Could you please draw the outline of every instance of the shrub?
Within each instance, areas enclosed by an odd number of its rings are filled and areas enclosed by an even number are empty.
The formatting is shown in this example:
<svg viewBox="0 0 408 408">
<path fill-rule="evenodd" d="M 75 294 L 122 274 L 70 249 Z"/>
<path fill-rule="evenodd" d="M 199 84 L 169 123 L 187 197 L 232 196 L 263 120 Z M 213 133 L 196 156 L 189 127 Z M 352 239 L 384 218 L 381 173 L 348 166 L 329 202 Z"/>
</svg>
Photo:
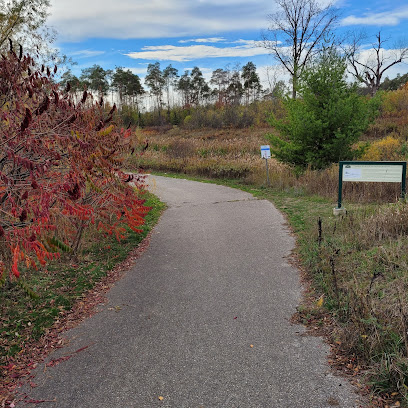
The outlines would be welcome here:
<svg viewBox="0 0 408 408">
<path fill-rule="evenodd" d="M 363 160 L 369 161 L 392 160 L 396 160 L 399 158 L 399 154 L 401 146 L 401 141 L 397 139 L 391 135 L 389 135 L 383 139 L 373 142 L 365 151 L 361 158 Z"/>
<path fill-rule="evenodd" d="M 408 110 L 408 83 L 401 88 L 397 90 L 384 93 L 382 107 L 384 113 L 393 114 L 399 114 L 397 115 L 405 114 Z"/>
<path fill-rule="evenodd" d="M 34 59 L 20 51 L 19 57 L 12 51 L 0 60 L 0 119 L 0 210 L 2 214 L 0 221 L 0 282 L 18 278 L 22 269 L 36 268 L 58 255 L 59 250 L 77 250 L 84 231 L 91 223 L 96 223 L 101 231 L 122 238 L 124 231 L 120 223 L 125 222 L 135 231 L 140 226 L 147 211 L 135 190 L 128 184 L 132 180 L 140 190 L 144 180 L 123 174 L 121 170 L 122 152 L 135 148 L 130 130 L 118 129 L 113 123 L 114 107 L 108 113 L 103 107 L 103 100 L 94 103 L 91 96 L 85 91 L 80 102 L 75 105 L 67 89 L 62 93 L 53 80 L 51 69 L 43 67 L 37 71 Z"/>
</svg>

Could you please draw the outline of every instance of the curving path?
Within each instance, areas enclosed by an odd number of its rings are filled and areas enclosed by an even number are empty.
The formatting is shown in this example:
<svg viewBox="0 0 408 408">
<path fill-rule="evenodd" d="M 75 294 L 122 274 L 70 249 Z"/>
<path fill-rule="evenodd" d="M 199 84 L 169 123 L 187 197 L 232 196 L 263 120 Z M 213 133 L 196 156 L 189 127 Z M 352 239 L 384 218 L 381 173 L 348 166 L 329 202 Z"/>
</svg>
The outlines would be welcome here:
<svg viewBox="0 0 408 408">
<path fill-rule="evenodd" d="M 333 375 L 326 362 L 328 348 L 319 338 L 302 336 L 305 328 L 289 323 L 300 298 L 299 272 L 288 264 L 287 258 L 294 245 L 283 218 L 269 201 L 255 199 L 249 194 L 225 187 L 177 179 L 150 177 L 151 189 L 169 205 L 153 233 L 150 246 L 133 268 L 110 291 L 107 303 L 98 307 L 98 313 L 67 333 L 70 343 L 49 358 L 58 358 L 86 346 L 91 346 L 69 359 L 44 371 L 44 364 L 37 369 L 35 381 L 39 386 L 29 391 L 31 398 L 57 401 L 44 403 L 41 407 L 128 408 L 168 407 L 177 408 L 283 408 L 362 407 L 347 381 Z"/>
</svg>

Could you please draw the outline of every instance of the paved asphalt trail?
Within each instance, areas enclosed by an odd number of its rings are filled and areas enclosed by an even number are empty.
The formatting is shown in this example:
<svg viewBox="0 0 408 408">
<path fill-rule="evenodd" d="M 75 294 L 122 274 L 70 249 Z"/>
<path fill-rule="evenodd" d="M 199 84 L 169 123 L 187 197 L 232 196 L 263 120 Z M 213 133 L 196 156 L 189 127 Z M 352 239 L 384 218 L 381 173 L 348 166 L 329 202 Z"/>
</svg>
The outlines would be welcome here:
<svg viewBox="0 0 408 408">
<path fill-rule="evenodd" d="M 287 258 L 295 242 L 288 232 L 283 218 L 269 201 L 255 199 L 249 194 L 225 187 L 177 179 L 150 178 L 152 190 L 169 205 L 153 233 L 150 246 L 133 268 L 111 290 L 106 304 L 98 306 L 98 313 L 67 333 L 69 344 L 49 357 L 58 358 L 86 346 L 90 346 L 66 361 L 44 370 L 44 363 L 37 368 L 34 382 L 39 385 L 28 392 L 33 399 L 56 399 L 56 403 L 43 403 L 40 407 L 129 408 L 165 407 L 180 408 L 281 408 L 358 407 L 357 398 L 346 381 L 332 374 L 326 362 L 328 347 L 318 338 L 302 335 L 304 328 L 289 322 L 300 298 L 299 272 L 288 264 Z"/>
</svg>

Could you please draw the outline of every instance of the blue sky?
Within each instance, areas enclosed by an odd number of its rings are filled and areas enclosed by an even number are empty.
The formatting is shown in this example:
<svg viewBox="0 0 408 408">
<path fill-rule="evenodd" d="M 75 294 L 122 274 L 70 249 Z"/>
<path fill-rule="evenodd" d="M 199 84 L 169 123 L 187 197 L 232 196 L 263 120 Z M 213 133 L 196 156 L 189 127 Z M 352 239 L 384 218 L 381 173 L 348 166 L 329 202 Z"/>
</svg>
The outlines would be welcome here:
<svg viewBox="0 0 408 408">
<path fill-rule="evenodd" d="M 109 70 L 119 66 L 130 69 L 143 79 L 148 63 L 159 61 L 163 69 L 170 64 L 181 73 L 197 65 L 208 79 L 214 69 L 245 65 L 249 61 L 254 62 L 264 82 L 272 75 L 286 79 L 286 75 L 278 70 L 279 66 L 266 49 L 255 45 L 269 25 L 268 16 L 278 9 L 272 0 L 135 0 L 52 0 L 48 23 L 58 31 L 57 47 L 79 64 L 73 67 L 73 72 L 78 76 L 82 69 L 97 64 Z M 387 41 L 384 45 L 391 53 L 398 42 L 405 41 L 408 47 L 408 0 L 339 0 L 334 3 L 341 15 L 337 30 L 339 34 L 352 30 L 365 30 L 367 36 L 367 49 L 379 30 Z M 386 74 L 390 77 L 408 72 L 408 61 L 396 66 Z M 317 0 L 323 4 L 328 0 Z"/>
</svg>

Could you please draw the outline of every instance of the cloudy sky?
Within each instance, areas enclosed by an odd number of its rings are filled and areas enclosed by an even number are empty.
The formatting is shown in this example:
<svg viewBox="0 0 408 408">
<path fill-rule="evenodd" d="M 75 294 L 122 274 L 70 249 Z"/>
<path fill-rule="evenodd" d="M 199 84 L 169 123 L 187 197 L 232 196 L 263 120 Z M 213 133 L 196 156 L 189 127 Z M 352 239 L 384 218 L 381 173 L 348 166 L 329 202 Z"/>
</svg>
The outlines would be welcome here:
<svg viewBox="0 0 408 408">
<path fill-rule="evenodd" d="M 264 80 L 277 64 L 266 49 L 255 45 L 269 25 L 268 16 L 277 10 L 273 0 L 51 0 L 51 14 L 48 23 L 58 31 L 57 45 L 62 52 L 78 63 L 72 71 L 79 76 L 81 69 L 97 64 L 107 69 L 113 69 L 118 66 L 130 69 L 141 77 L 145 75 L 148 63 L 159 61 L 163 69 L 170 64 L 181 73 L 197 65 L 208 77 L 214 69 L 245 65 L 249 61 L 254 62 Z M 384 46 L 392 50 L 398 41 L 408 41 L 408 0 L 338 0 L 334 2 L 341 15 L 337 32 L 343 34 L 350 30 L 364 30 L 368 36 L 367 47 L 374 38 L 374 34 L 381 30 L 382 36 L 388 40 Z M 408 72 L 408 64 L 403 63 L 388 73 L 390 77 Z"/>
</svg>

